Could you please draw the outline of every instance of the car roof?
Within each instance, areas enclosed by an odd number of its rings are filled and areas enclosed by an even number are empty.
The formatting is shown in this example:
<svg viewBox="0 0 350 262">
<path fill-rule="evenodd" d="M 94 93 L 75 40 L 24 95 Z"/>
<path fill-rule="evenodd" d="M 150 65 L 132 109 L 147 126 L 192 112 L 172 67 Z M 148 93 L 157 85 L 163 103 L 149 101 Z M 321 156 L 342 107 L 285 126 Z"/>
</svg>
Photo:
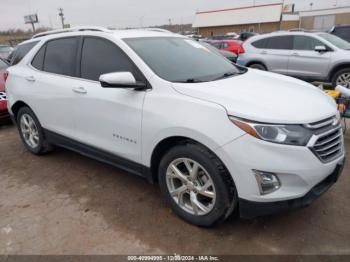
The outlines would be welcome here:
<svg viewBox="0 0 350 262">
<path fill-rule="evenodd" d="M 295 31 L 291 30 L 293 31 L 278 31 L 265 34 L 262 34 L 253 36 L 247 40 L 245 41 L 248 43 L 250 43 L 254 41 L 270 37 L 278 36 L 291 35 L 306 35 L 304 36 L 316 35 L 316 36 L 321 33 L 323 33 L 327 34 L 327 32 L 317 31 Z"/>
</svg>

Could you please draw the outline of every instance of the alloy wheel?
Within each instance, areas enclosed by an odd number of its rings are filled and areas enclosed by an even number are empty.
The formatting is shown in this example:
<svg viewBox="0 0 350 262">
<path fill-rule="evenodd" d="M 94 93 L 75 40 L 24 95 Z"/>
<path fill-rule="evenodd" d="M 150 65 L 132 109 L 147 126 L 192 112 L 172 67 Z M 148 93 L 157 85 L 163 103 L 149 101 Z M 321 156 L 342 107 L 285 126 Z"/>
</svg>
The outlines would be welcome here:
<svg viewBox="0 0 350 262">
<path fill-rule="evenodd" d="M 22 135 L 25 142 L 28 146 L 34 149 L 35 148 L 39 145 L 39 134 L 38 129 L 32 117 L 28 114 L 23 114 L 20 119 L 20 126 Z"/>
<path fill-rule="evenodd" d="M 180 158 L 171 162 L 168 167 L 166 173 L 166 181 L 169 193 L 173 199 L 178 205 L 180 207 L 187 212 L 193 215 L 202 216 L 211 212 L 215 204 L 216 198 L 216 193 L 214 184 L 208 172 L 197 162 L 188 158 Z"/>
<path fill-rule="evenodd" d="M 344 73 L 340 75 L 337 79 L 336 84 L 339 85 L 346 87 L 346 88 L 350 88 L 350 73 Z"/>
</svg>

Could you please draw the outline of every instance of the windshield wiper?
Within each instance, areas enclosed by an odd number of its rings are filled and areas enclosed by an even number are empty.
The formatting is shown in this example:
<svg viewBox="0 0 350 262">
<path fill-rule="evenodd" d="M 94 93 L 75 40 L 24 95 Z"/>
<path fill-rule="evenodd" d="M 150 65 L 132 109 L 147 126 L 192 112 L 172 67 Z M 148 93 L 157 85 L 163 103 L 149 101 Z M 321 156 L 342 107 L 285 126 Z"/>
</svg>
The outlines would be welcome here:
<svg viewBox="0 0 350 262">
<path fill-rule="evenodd" d="M 225 73 L 219 77 L 215 79 L 214 78 L 214 82 L 216 80 L 218 80 L 230 77 L 231 76 L 237 75 L 239 73 L 235 72 L 228 72 L 226 73 Z"/>
<path fill-rule="evenodd" d="M 175 82 L 182 83 L 199 83 L 204 82 L 198 79 L 190 78 L 189 79 L 177 81 Z"/>
</svg>

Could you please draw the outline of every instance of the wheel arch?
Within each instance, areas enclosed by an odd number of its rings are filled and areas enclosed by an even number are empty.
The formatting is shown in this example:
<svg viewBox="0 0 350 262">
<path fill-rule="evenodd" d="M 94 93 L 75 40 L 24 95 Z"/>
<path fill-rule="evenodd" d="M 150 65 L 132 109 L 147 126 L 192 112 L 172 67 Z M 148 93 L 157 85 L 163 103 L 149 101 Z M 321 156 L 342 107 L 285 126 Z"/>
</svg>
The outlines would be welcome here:
<svg viewBox="0 0 350 262">
<path fill-rule="evenodd" d="M 20 108 L 25 107 L 32 108 L 29 105 L 24 102 L 20 100 L 18 101 L 17 101 L 11 106 L 11 110 L 14 117 L 14 121 L 17 121 L 17 115 L 20 109 Z"/>
<path fill-rule="evenodd" d="M 217 158 L 218 158 L 228 173 L 229 173 L 229 171 L 226 166 L 223 162 L 217 155 L 217 154 L 207 146 L 200 142 L 194 139 L 184 136 L 172 136 L 163 139 L 157 143 L 152 152 L 150 162 L 150 169 L 152 176 L 152 181 L 157 183 L 158 179 L 158 171 L 160 162 L 163 156 L 172 148 L 179 145 L 193 144 L 198 145 L 203 147 L 207 150 Z M 234 181 L 232 175 L 230 175 L 231 179 L 234 184 Z"/>
<path fill-rule="evenodd" d="M 329 74 L 328 76 L 328 80 L 331 81 L 332 81 L 335 74 L 339 71 L 346 68 L 350 68 L 350 63 L 348 62 L 343 62 L 345 63 L 341 63 L 336 65 L 331 69 Z"/>
<path fill-rule="evenodd" d="M 263 65 L 268 71 L 268 68 L 264 62 L 260 60 L 252 60 L 254 61 L 249 61 L 246 65 L 246 67 L 249 67 L 254 64 L 259 64 Z"/>
</svg>

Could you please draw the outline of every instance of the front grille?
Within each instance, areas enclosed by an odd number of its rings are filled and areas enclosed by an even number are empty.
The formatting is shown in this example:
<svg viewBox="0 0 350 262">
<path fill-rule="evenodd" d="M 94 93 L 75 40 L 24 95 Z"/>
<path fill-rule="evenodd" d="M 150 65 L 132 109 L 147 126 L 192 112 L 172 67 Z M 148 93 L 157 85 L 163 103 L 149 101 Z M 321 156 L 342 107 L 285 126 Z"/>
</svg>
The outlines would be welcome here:
<svg viewBox="0 0 350 262">
<path fill-rule="evenodd" d="M 332 126 L 332 125 L 336 119 L 335 117 L 331 117 L 329 118 L 328 118 L 324 120 L 316 122 L 306 125 L 307 128 L 314 129 L 318 129 L 326 127 Z"/>
<path fill-rule="evenodd" d="M 337 123 L 336 118 L 329 118 L 322 121 L 307 125 L 310 129 L 314 129 L 316 138 L 315 142 L 311 149 L 316 156 L 323 162 L 328 162 L 332 161 L 336 159 L 342 155 L 344 150 L 342 129 L 340 125 Z"/>
<path fill-rule="evenodd" d="M 7 99 L 7 97 L 5 92 L 0 92 L 0 101 L 8 100 Z"/>
</svg>

